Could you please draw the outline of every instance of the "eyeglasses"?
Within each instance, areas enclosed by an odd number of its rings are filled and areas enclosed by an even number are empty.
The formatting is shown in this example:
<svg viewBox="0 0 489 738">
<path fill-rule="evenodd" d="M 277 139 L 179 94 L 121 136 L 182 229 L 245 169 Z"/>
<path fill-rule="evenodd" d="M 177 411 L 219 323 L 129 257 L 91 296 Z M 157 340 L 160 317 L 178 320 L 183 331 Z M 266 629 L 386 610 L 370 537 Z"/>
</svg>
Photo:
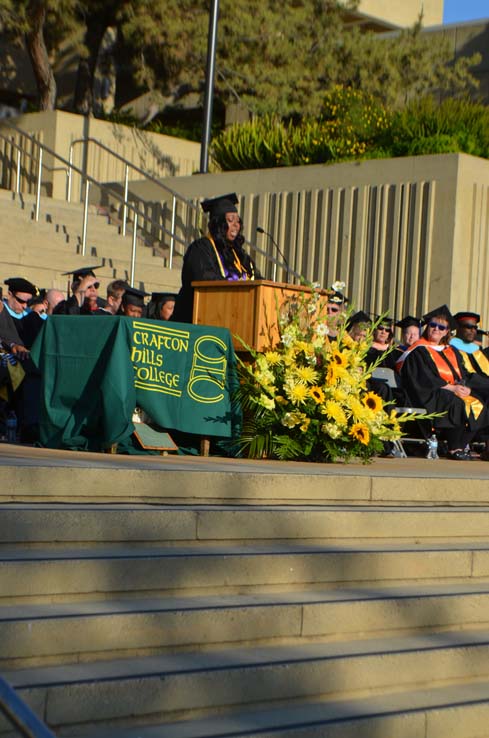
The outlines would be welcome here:
<svg viewBox="0 0 489 738">
<path fill-rule="evenodd" d="M 28 302 L 28 300 L 25 300 L 20 298 L 14 293 L 12 293 L 16 301 L 21 304 L 27 304 Z"/>
<path fill-rule="evenodd" d="M 477 330 L 478 328 L 479 327 L 475 324 L 461 323 L 459 327 L 471 330 Z"/>
<path fill-rule="evenodd" d="M 432 321 L 428 323 L 429 328 L 438 329 L 442 331 L 444 331 L 448 330 L 449 326 L 435 322 Z"/>
<path fill-rule="evenodd" d="M 340 312 L 340 308 L 333 306 L 327 305 L 327 311 L 330 313 L 336 313 Z"/>
<path fill-rule="evenodd" d="M 100 285 L 100 282 L 94 282 L 93 284 L 87 285 L 85 289 L 88 289 L 92 287 L 96 289 L 98 289 Z"/>
</svg>

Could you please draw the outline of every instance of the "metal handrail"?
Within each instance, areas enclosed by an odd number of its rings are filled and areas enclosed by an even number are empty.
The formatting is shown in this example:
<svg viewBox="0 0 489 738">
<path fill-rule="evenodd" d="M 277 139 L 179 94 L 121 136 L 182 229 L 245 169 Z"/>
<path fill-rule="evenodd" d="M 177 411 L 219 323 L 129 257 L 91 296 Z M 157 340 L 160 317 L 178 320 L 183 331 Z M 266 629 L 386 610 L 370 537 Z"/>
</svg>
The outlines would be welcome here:
<svg viewBox="0 0 489 738">
<path fill-rule="evenodd" d="M 71 191 L 71 181 L 73 172 L 77 173 L 85 183 L 85 191 L 83 201 L 83 216 L 81 254 L 85 256 L 86 248 L 89 188 L 92 184 L 101 189 L 106 189 L 120 204 L 123 208 L 123 220 L 122 235 L 125 235 L 128 209 L 133 212 L 133 244 L 131 258 L 131 279 L 134 279 L 136 253 L 137 225 L 139 218 L 162 233 L 170 237 L 170 244 L 168 261 L 170 270 L 173 265 L 173 259 L 176 241 L 184 247 L 188 245 L 189 239 L 182 239 L 175 233 L 176 215 L 176 200 L 200 214 L 199 208 L 191 201 L 185 198 L 118 154 L 114 153 L 103 144 L 95 139 L 77 139 L 74 143 L 90 140 L 127 165 L 126 169 L 130 166 L 152 182 L 172 195 L 172 212 L 171 229 L 169 230 L 160 222 L 149 217 L 127 198 L 128 193 L 127 182 L 124 187 L 124 196 L 107 183 L 102 183 L 84 172 L 71 161 L 67 160 L 49 147 L 39 141 L 35 137 L 9 122 L 9 127 L 38 147 L 39 151 L 36 191 L 35 220 L 39 219 L 42 178 L 42 169 L 44 165 L 49 171 L 65 171 L 67 178 L 67 201 Z M 253 250 L 274 265 L 274 274 L 278 266 L 297 279 L 302 280 L 301 276 L 282 261 L 269 254 L 255 244 L 245 241 Z M 19 150 L 31 159 L 35 159 L 34 155 L 18 144 L 10 137 L 0 133 L 0 138 Z M 47 167 L 43 162 L 43 152 L 48 154 L 66 166 L 57 168 Z M 19 192 L 20 174 L 20 159 L 18 155 L 17 163 L 16 191 Z M 70 158 L 72 158 L 72 147 L 70 147 Z"/>
<path fill-rule="evenodd" d="M 129 168 L 131 168 L 147 180 L 164 190 L 174 198 L 179 200 L 187 206 L 195 210 L 200 213 L 199 207 L 156 178 L 111 149 L 103 143 L 92 137 L 86 137 L 73 140 L 71 143 L 69 153 L 69 162 L 73 163 L 73 151 L 75 145 L 92 143 L 100 148 L 114 158 L 123 163 L 125 167 L 124 182 L 124 194 L 125 200 L 127 200 L 128 188 L 128 176 Z M 303 277 L 292 269 L 282 261 L 270 256 L 267 252 L 248 241 L 245 242 L 251 246 L 251 248 L 262 255 L 274 265 L 276 275 L 277 266 L 284 268 L 287 272 L 301 281 Z M 174 234 L 175 226 L 175 216 L 176 210 L 174 204 L 172 210 L 172 222 L 170 232 Z M 71 189 L 71 175 L 68 175 L 69 179 L 69 188 L 67 198 L 70 203 Z M 125 236 L 125 218 L 123 217 L 122 232 Z"/>
<path fill-rule="evenodd" d="M 175 233 L 166 228 L 162 223 L 155 220 L 139 209 L 137 205 L 123 198 L 114 188 L 93 178 L 55 152 L 51 148 L 40 142 L 34 137 L 9 123 L 9 127 L 14 129 L 21 135 L 38 147 L 39 151 L 36 191 L 35 211 L 34 216 L 37 222 L 39 219 L 43 161 L 43 152 L 49 154 L 67 166 L 61 170 L 67 172 L 71 169 L 79 175 L 85 183 L 85 194 L 83 206 L 82 245 L 81 253 L 84 257 L 86 250 L 86 242 L 88 210 L 88 195 L 87 191 L 92 184 L 101 189 L 105 188 L 118 202 L 139 217 L 171 238 L 169 260 L 171 269 L 176 241 L 185 247 L 189 240 L 182 239 Z M 0 133 L 0 138 L 19 149 L 19 145 L 9 137 L 4 134 Z M 35 159 L 34 155 L 20 146 L 22 153 L 32 159 Z M 131 262 L 131 273 L 134 273 L 134 264 Z M 188 203 L 195 209 L 193 203 Z"/>
<path fill-rule="evenodd" d="M 0 709 L 13 726 L 18 729 L 25 738 L 56 738 L 54 733 L 43 723 L 31 709 L 19 696 L 13 687 L 4 679 L 0 675 Z"/>
<path fill-rule="evenodd" d="M 126 235 L 127 210 L 129 175 L 129 168 L 133 169 L 144 178 L 164 190 L 166 194 L 170 194 L 172 198 L 172 223 L 170 231 L 170 269 L 172 266 L 172 258 L 174 245 L 172 240 L 174 232 L 176 212 L 176 201 L 178 200 L 187 207 L 194 209 L 198 214 L 200 211 L 196 205 L 154 177 L 119 154 L 113 151 L 103 143 L 92 137 L 85 137 L 87 138 L 76 139 L 70 144 L 69 157 L 70 165 L 73 161 L 73 156 L 74 146 L 81 143 L 93 143 L 114 158 L 124 164 L 125 168 L 124 177 L 124 199 L 122 225 L 122 236 Z M 68 178 L 67 201 L 71 202 L 71 194 L 72 176 L 70 167 Z"/>
<path fill-rule="evenodd" d="M 103 143 L 92 137 L 87 137 L 73 140 L 70 146 L 69 160 L 71 164 L 73 160 L 73 150 L 74 146 L 83 143 L 93 143 L 129 168 L 129 167 L 153 183 L 198 212 L 199 208 L 192 201 L 188 200 L 177 192 L 156 178 L 111 149 Z"/>
</svg>

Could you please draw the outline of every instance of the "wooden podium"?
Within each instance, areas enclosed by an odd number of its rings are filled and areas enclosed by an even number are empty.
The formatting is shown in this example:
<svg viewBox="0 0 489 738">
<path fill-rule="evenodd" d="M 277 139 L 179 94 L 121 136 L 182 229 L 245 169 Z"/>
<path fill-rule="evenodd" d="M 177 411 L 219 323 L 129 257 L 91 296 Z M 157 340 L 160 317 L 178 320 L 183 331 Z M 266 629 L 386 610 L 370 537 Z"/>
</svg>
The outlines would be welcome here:
<svg viewBox="0 0 489 738">
<path fill-rule="evenodd" d="M 236 281 L 217 280 L 213 281 L 197 281 L 192 283 L 194 290 L 193 324 L 208 325 L 228 328 L 233 336 L 233 344 L 236 351 L 245 351 L 242 343 L 234 337 L 238 336 L 251 348 L 258 351 L 266 350 L 279 342 L 278 312 L 285 302 L 302 293 L 311 293 L 311 288 L 263 280 L 251 281 Z M 328 296 L 326 291 L 321 291 L 322 295 Z"/>
</svg>

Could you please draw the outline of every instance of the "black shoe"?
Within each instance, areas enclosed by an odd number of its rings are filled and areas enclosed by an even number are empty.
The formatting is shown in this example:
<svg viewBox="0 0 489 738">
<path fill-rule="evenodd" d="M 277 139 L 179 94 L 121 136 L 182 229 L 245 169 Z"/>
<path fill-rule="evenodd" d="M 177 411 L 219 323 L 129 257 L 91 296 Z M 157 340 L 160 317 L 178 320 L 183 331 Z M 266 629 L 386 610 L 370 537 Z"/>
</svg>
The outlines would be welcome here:
<svg viewBox="0 0 489 738">
<path fill-rule="evenodd" d="M 471 455 L 462 450 L 458 450 L 454 452 L 448 452 L 446 457 L 447 459 L 463 461 L 471 461 L 472 459 Z"/>
</svg>

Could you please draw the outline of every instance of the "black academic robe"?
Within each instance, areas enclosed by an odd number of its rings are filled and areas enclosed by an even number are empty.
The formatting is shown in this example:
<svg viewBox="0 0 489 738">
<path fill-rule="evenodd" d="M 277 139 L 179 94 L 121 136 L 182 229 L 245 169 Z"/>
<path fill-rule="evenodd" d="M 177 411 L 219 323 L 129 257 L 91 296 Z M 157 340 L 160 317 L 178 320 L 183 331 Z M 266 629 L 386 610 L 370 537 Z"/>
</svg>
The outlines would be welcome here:
<svg viewBox="0 0 489 738">
<path fill-rule="evenodd" d="M 24 345 L 30 350 L 34 342 L 44 325 L 45 320 L 39 316 L 38 312 L 32 311 L 19 321 L 19 333 Z"/>
<path fill-rule="evenodd" d="M 440 375 L 428 349 L 424 346 L 418 346 L 406 356 L 401 369 L 401 379 L 411 401 L 414 405 L 426 408 L 428 412 L 445 412 L 445 416 L 433 419 L 433 425 L 438 428 L 462 428 L 467 424 L 471 431 L 476 431 L 486 427 L 489 422 L 489 416 L 485 403 L 477 419 L 472 411 L 467 415 L 465 402 L 450 391 L 442 388 L 448 384 L 455 383 L 456 377 L 452 383 Z M 470 381 L 459 353 L 455 348 L 451 347 L 456 360 L 458 372 L 463 382 L 470 386 Z M 471 396 L 480 397 L 476 390 L 471 388 Z"/>
<path fill-rule="evenodd" d="M 18 325 L 21 321 L 13 318 L 5 307 L 0 313 L 0 341 L 7 350 L 10 344 L 24 345 L 19 335 L 18 329 Z"/>
<path fill-rule="evenodd" d="M 369 349 L 366 355 L 365 359 L 367 366 L 371 365 L 381 357 L 384 355 L 384 351 L 377 349 L 372 346 Z M 394 351 L 385 356 L 377 366 L 395 369 L 395 364 L 398 357 Z"/>
<path fill-rule="evenodd" d="M 66 315 L 92 315 L 97 313 L 99 311 L 92 311 L 87 308 L 85 304 L 80 307 L 74 294 L 66 300 L 61 301 L 54 309 L 53 314 Z M 97 305 L 99 310 L 107 304 L 103 298 L 97 297 Z"/>
<path fill-rule="evenodd" d="M 175 309 L 171 321 L 191 323 L 192 321 L 194 291 L 191 285 L 192 281 L 221 280 L 239 278 L 239 274 L 234 267 L 233 262 L 234 258 L 230 248 L 227 252 L 220 252 L 223 260 L 220 264 L 210 239 L 204 237 L 192 242 L 185 253 L 182 269 L 182 286 L 176 300 Z M 261 275 L 257 271 L 253 262 L 248 255 L 244 254 L 241 260 L 242 265 L 250 278 L 260 279 Z M 227 278 L 223 273 L 223 268 L 229 273 Z"/>
</svg>

